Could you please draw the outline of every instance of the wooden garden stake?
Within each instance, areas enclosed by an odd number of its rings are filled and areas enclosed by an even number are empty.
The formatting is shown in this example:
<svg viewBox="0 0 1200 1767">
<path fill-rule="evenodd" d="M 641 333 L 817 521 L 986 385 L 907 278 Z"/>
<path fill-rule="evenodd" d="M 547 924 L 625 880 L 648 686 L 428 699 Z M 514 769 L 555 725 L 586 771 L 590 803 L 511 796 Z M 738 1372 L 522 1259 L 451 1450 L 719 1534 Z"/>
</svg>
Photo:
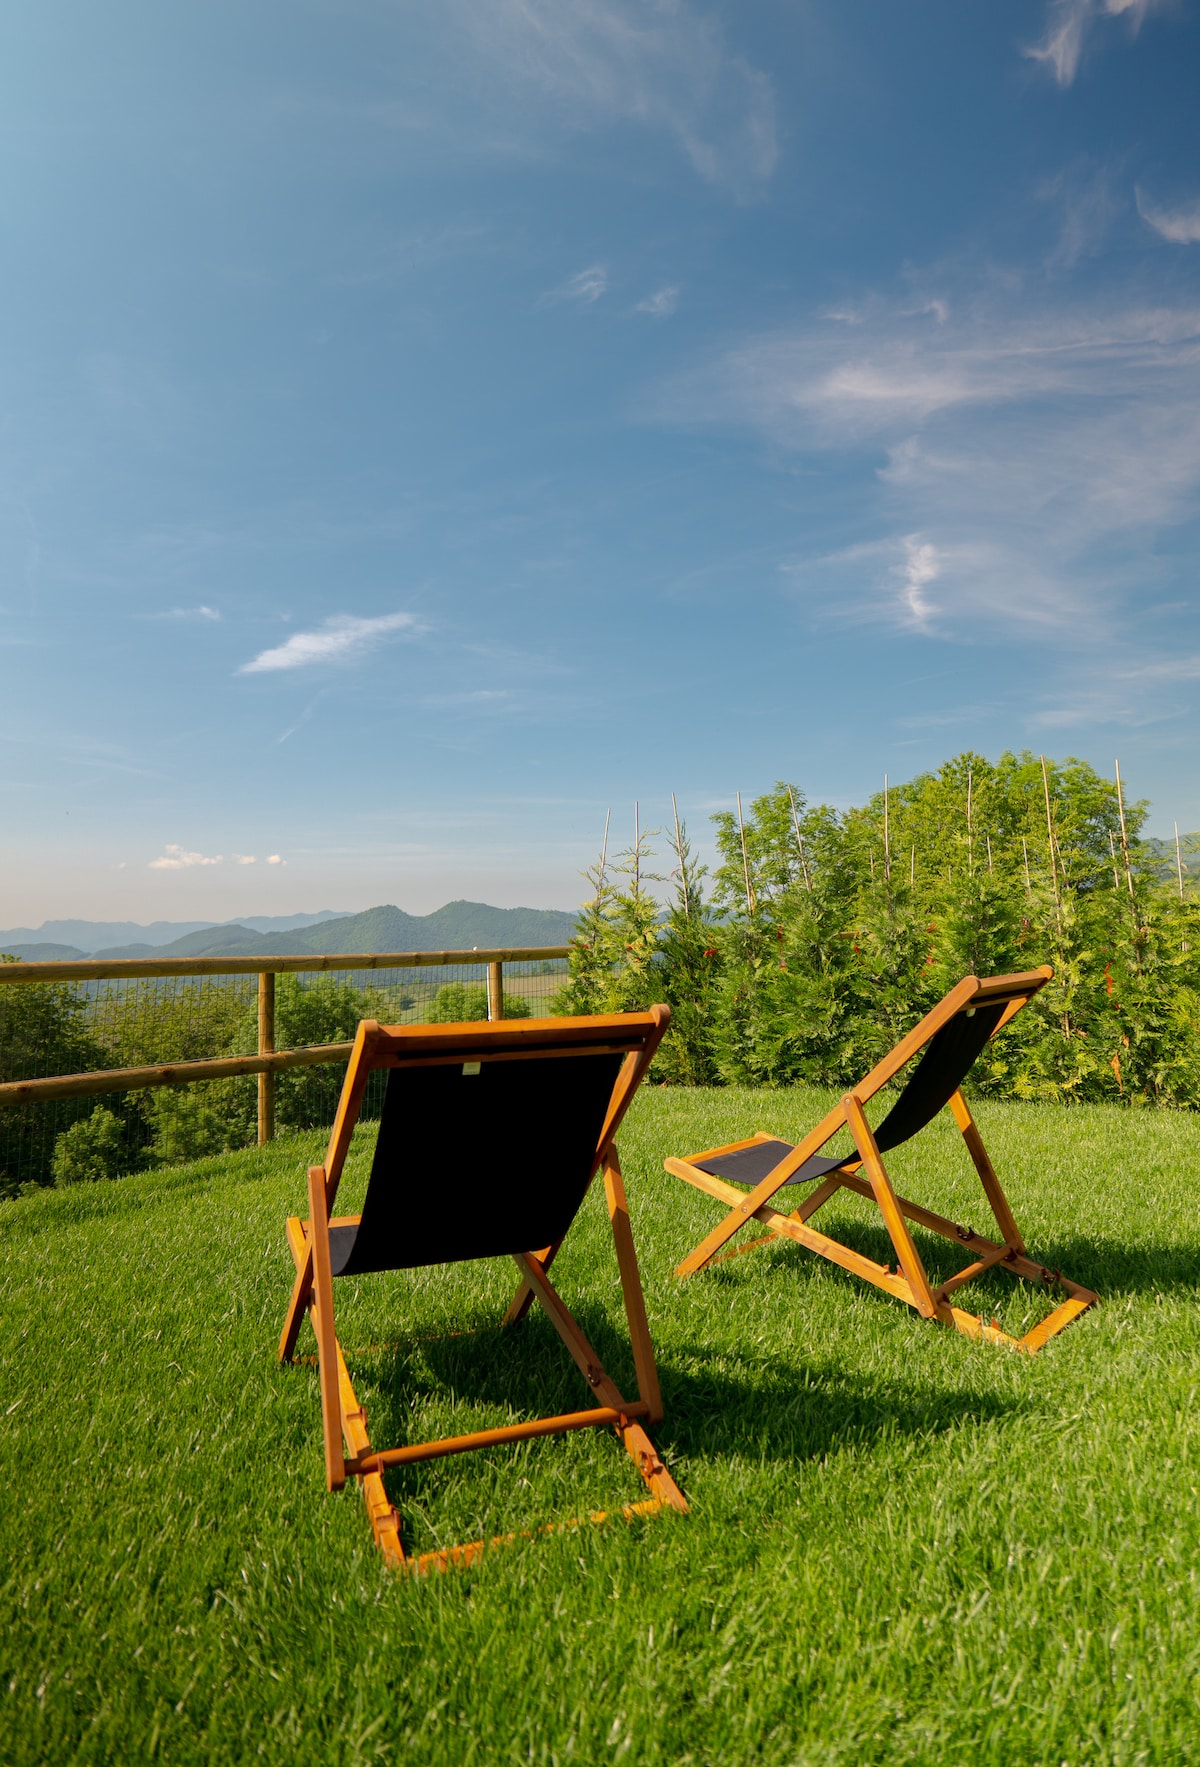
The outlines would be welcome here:
<svg viewBox="0 0 1200 1767">
<path fill-rule="evenodd" d="M 890 884 L 891 869 L 890 862 L 889 805 L 889 783 L 888 776 L 885 772 L 884 787 L 884 858 L 885 880 Z"/>
<path fill-rule="evenodd" d="M 1118 760 L 1115 764 L 1115 775 L 1124 866 L 1135 927 L 1137 918 L 1136 909 L 1136 899 L 1133 882 L 1123 803 L 1123 792 Z"/>
<path fill-rule="evenodd" d="M 1044 754 L 1040 757 L 1042 771 L 1049 856 L 1058 931 L 1061 945 L 1063 931 L 1062 910 L 1055 845 L 1046 763 Z"/>
<path fill-rule="evenodd" d="M 691 916 L 690 905 L 690 893 L 686 867 L 684 863 L 682 848 L 682 839 L 675 795 L 672 791 L 671 796 L 675 833 L 675 849 L 678 862 L 684 897 L 685 917 L 690 921 Z"/>
<path fill-rule="evenodd" d="M 807 863 L 803 839 L 800 828 L 794 791 L 789 785 L 789 797 L 791 805 L 794 826 L 797 838 L 802 871 L 807 890 L 811 894 L 813 886 Z"/>
<path fill-rule="evenodd" d="M 737 799 L 738 819 L 743 862 L 744 882 L 748 913 L 752 916 L 755 911 L 755 895 L 750 881 L 741 796 L 738 790 Z"/>
</svg>

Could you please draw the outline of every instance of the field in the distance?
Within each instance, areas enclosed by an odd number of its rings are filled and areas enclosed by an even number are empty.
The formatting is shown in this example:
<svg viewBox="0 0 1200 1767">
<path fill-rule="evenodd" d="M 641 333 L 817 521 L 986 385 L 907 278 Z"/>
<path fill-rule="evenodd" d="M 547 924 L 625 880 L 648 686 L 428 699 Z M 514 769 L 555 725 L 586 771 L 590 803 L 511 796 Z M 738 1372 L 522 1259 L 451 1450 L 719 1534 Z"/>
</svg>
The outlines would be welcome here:
<svg viewBox="0 0 1200 1767">
<path fill-rule="evenodd" d="M 29 1197 L 0 1210 L 0 1543 L 0 1754 L 5 1762 L 550 1763 L 937 1763 L 942 1767 L 1195 1761 L 1200 1680 L 1200 1419 L 1200 1120 L 1182 1115 L 983 1104 L 977 1114 L 1033 1254 L 1101 1292 L 1102 1303 L 1033 1360 L 965 1341 L 793 1247 L 768 1248 L 679 1285 L 671 1267 L 716 1218 L 717 1207 L 662 1173 L 662 1158 L 760 1128 L 797 1133 L 826 1103 L 812 1092 L 648 1091 L 637 1100 L 621 1146 L 668 1411 L 655 1439 L 690 1499 L 692 1514 L 539 1536 L 488 1556 L 478 1568 L 418 1582 L 388 1573 L 375 1551 L 357 1488 L 324 1493 L 315 1366 L 279 1370 L 273 1352 L 292 1272 L 282 1220 L 300 1209 L 315 1137 L 122 1181 Z M 378 1442 L 485 1427 L 512 1414 L 587 1403 L 579 1376 L 541 1319 L 504 1336 L 494 1328 L 515 1274 L 490 1262 L 338 1285 L 341 1334 Z M 613 1436 L 584 1432 L 413 1469 L 391 1483 L 416 1551 L 635 1501 L 644 1490 Z M 601 1195 L 594 1194 L 555 1271 L 561 1290 L 620 1381 L 629 1375 Z M 987 1231 L 976 1185 L 948 1119 L 893 1160 L 897 1186 Z M 1016 1332 L 1047 1308 L 1043 1296 L 999 1276 L 963 1297 Z M 365 1177 L 364 1141 L 338 1203 L 351 1207 Z M 454 1214 L 453 1174 L 431 1176 Z"/>
</svg>

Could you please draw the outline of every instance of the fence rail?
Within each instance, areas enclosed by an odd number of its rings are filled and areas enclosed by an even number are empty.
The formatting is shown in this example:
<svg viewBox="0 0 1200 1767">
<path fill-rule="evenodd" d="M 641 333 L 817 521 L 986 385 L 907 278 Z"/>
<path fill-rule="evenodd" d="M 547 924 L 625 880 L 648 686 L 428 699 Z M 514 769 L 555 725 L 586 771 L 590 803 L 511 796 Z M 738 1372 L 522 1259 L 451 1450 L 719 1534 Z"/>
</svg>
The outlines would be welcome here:
<svg viewBox="0 0 1200 1767">
<path fill-rule="evenodd" d="M 561 961 L 569 952 L 567 945 L 430 952 L 353 953 L 233 957 L 98 959 L 0 963 L 0 987 L 18 987 L 23 984 L 98 983 L 177 977 L 258 976 L 256 1055 L 223 1055 L 214 1059 L 184 1060 L 0 1081 L 0 1109 L 110 1092 L 127 1092 L 242 1076 L 258 1077 L 257 1132 L 260 1146 L 273 1138 L 275 1130 L 275 1075 L 293 1068 L 346 1062 L 353 1045 L 343 1041 L 276 1050 L 276 975 L 438 969 L 484 971 L 488 1020 L 504 1017 L 504 965 Z"/>
</svg>

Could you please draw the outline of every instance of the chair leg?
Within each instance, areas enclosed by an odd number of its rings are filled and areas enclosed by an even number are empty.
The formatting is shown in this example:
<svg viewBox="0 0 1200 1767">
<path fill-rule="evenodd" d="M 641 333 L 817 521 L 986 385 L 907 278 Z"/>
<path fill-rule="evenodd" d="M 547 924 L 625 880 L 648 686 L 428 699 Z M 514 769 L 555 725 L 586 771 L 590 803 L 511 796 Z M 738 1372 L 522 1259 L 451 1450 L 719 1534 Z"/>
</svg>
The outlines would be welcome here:
<svg viewBox="0 0 1200 1767">
<path fill-rule="evenodd" d="M 924 1318 L 938 1317 L 939 1308 L 931 1290 L 928 1278 L 882 1161 L 879 1150 L 856 1095 L 850 1093 L 844 1101 L 847 1119 L 877 1204 L 884 1218 L 904 1276 L 912 1293 L 914 1305 Z"/>
<path fill-rule="evenodd" d="M 597 1354 L 541 1267 L 529 1254 L 518 1254 L 514 1261 L 528 1277 L 547 1315 L 601 1404 L 619 1412 L 624 1410 L 627 1402 L 601 1363 Z M 652 1442 L 640 1424 L 632 1420 L 619 1429 L 623 1443 L 652 1491 L 681 1512 L 686 1512 L 686 1501 L 654 1450 Z"/>
<path fill-rule="evenodd" d="M 607 1202 L 618 1263 L 634 1361 L 639 1395 L 649 1406 L 646 1422 L 651 1425 L 662 1421 L 663 1409 L 653 1349 L 617 1150 L 613 1145 L 605 1162 L 604 1176 Z"/>
<path fill-rule="evenodd" d="M 993 1168 L 982 1139 L 961 1091 L 955 1091 L 950 1100 L 950 1107 L 981 1181 L 985 1193 L 1005 1245 L 1018 1253 L 1024 1253 L 1026 1248 L 1002 1186 Z"/>
<path fill-rule="evenodd" d="M 317 1339 L 324 1436 L 326 1475 L 329 1490 L 339 1489 L 345 1484 L 345 1472 L 339 1387 L 338 1349 L 334 1321 L 325 1173 L 323 1167 L 310 1167 L 308 1177 L 310 1216 L 314 1271 L 312 1318 Z"/>
<path fill-rule="evenodd" d="M 304 1233 L 303 1226 L 298 1218 L 290 1217 L 287 1222 L 287 1237 L 296 1267 L 296 1275 L 286 1316 L 279 1343 L 278 1358 L 281 1363 L 291 1362 L 300 1330 L 309 1305 L 312 1286 L 312 1248 Z"/>
</svg>

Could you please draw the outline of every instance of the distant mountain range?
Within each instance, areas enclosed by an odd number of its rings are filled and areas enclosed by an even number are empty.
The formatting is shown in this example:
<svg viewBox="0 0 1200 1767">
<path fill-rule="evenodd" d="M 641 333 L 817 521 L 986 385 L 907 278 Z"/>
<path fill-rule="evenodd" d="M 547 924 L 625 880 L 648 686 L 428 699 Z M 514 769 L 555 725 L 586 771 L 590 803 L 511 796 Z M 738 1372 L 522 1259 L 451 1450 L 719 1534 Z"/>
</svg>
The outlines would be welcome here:
<svg viewBox="0 0 1200 1767">
<path fill-rule="evenodd" d="M 456 900 L 426 916 L 413 916 L 392 905 L 382 905 L 354 915 L 338 915 L 328 910 L 314 916 L 252 917 L 233 923 L 157 922 L 145 927 L 132 923 L 52 921 L 37 929 L 21 928 L 0 931 L 0 950 L 27 961 L 73 960 L 90 955 L 117 958 L 335 954 L 341 952 L 433 951 L 564 945 L 574 933 L 575 916 L 569 912 L 523 908 L 502 909 L 481 903 Z"/>
</svg>

